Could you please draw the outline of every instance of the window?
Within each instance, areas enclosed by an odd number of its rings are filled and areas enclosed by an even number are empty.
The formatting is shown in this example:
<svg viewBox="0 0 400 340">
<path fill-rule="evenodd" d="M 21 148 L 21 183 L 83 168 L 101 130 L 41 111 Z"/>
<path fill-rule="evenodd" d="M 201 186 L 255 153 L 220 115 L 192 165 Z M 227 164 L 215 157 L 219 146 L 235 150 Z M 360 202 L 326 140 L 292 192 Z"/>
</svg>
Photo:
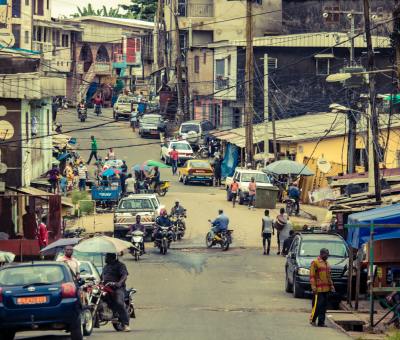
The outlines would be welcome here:
<svg viewBox="0 0 400 340">
<path fill-rule="evenodd" d="M 62 282 L 65 278 L 64 273 L 62 267 L 59 265 L 32 265 L 30 266 L 26 266 L 16 267 L 5 269 L 0 272 L 0 284 L 3 286 L 27 285 L 38 284 L 52 284 Z"/>
<path fill-rule="evenodd" d="M 24 42 L 25 44 L 29 44 L 29 31 L 24 31 Z"/>
<path fill-rule="evenodd" d="M 36 6 L 34 14 L 42 16 L 44 15 L 44 0 L 36 0 Z"/>
<path fill-rule="evenodd" d="M 225 76 L 225 60 L 223 59 L 217 59 L 216 62 L 216 75 L 219 76 Z"/>
<path fill-rule="evenodd" d="M 199 73 L 200 63 L 200 58 L 199 56 L 195 56 L 194 59 L 194 71 L 195 73 Z"/>
<path fill-rule="evenodd" d="M 29 6 L 29 0 L 25 0 L 25 6 Z"/>
<path fill-rule="evenodd" d="M 66 34 L 62 34 L 62 47 L 69 47 L 69 36 Z"/>
<path fill-rule="evenodd" d="M 207 57 L 207 53 L 205 52 L 203 52 L 203 64 L 206 64 Z"/>
<path fill-rule="evenodd" d="M 325 75 L 323 76 L 329 75 L 330 65 L 330 59 L 328 58 L 316 58 L 316 75 Z"/>
<path fill-rule="evenodd" d="M 16 48 L 20 48 L 21 32 L 21 25 L 17 24 L 13 24 L 12 27 L 12 32 L 14 36 L 15 40 L 14 47 Z"/>
<path fill-rule="evenodd" d="M 227 74 L 230 75 L 231 75 L 231 56 L 229 55 L 227 59 Z"/>
<path fill-rule="evenodd" d="M 15 18 L 20 18 L 21 16 L 21 0 L 13 0 L 12 3 L 12 17 Z"/>
<path fill-rule="evenodd" d="M 49 0 L 47 0 L 46 7 L 48 11 L 49 9 Z"/>
</svg>

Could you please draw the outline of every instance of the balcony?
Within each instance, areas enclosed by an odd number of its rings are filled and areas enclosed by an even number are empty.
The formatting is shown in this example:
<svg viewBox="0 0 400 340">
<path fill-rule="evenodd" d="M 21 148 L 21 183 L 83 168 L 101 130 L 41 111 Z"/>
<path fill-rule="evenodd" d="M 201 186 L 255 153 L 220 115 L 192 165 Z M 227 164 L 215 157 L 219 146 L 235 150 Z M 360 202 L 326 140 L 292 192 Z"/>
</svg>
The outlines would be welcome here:
<svg viewBox="0 0 400 340">
<path fill-rule="evenodd" d="M 227 77 L 221 76 L 217 76 L 216 80 L 215 85 L 216 90 L 220 90 L 225 89 L 229 87 L 229 78 Z"/>
<path fill-rule="evenodd" d="M 199 18 L 204 17 L 213 17 L 214 15 L 214 6 L 211 2 L 211 4 L 196 3 L 179 3 L 178 6 L 178 10 L 179 16 L 186 17 L 190 17 L 194 18 L 199 17 Z"/>
<path fill-rule="evenodd" d="M 4 74 L 1 74 L 0 76 L 2 80 L 0 83 L 0 98 L 28 99 L 41 99 L 41 82 L 39 77 L 39 73 L 34 72 L 32 73 Z"/>
</svg>

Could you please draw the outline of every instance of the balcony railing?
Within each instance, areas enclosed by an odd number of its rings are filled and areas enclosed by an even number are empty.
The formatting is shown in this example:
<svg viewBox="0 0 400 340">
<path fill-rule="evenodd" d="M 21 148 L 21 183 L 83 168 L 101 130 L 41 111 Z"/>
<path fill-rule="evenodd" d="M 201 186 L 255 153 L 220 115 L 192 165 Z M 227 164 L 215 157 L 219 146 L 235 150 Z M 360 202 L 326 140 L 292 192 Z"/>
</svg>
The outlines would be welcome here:
<svg viewBox="0 0 400 340">
<path fill-rule="evenodd" d="M 178 10 L 179 16 L 190 17 L 213 17 L 214 15 L 214 8 L 213 4 L 191 3 L 190 4 L 184 3 L 179 3 L 178 6 Z"/>
<path fill-rule="evenodd" d="M 32 43 L 34 52 L 35 51 L 40 51 L 44 53 L 45 52 L 52 52 L 53 50 L 53 46 L 51 42 L 45 42 L 37 41 L 33 41 Z"/>
<path fill-rule="evenodd" d="M 229 87 L 229 78 L 227 77 L 218 76 L 216 79 L 216 88 L 217 90 L 221 90 Z"/>
</svg>

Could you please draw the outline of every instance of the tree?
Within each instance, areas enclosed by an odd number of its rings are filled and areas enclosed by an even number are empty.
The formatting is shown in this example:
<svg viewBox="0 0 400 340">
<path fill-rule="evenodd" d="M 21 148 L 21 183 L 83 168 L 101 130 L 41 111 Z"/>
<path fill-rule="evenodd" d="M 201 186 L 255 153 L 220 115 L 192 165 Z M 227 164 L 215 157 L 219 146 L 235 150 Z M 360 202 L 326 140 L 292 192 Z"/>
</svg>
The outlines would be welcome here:
<svg viewBox="0 0 400 340">
<path fill-rule="evenodd" d="M 119 18 L 120 17 L 126 17 L 128 16 L 119 13 L 119 7 L 115 8 L 111 7 L 107 9 L 106 6 L 102 6 L 104 7 L 100 9 L 94 9 L 90 3 L 85 7 L 77 7 L 78 12 L 72 15 L 73 17 L 94 16 L 98 16 L 115 17 Z"/>
<path fill-rule="evenodd" d="M 128 5 L 119 5 L 120 7 L 128 12 L 132 18 L 153 22 L 156 14 L 157 8 L 157 0 L 131 0 L 132 4 Z"/>
</svg>

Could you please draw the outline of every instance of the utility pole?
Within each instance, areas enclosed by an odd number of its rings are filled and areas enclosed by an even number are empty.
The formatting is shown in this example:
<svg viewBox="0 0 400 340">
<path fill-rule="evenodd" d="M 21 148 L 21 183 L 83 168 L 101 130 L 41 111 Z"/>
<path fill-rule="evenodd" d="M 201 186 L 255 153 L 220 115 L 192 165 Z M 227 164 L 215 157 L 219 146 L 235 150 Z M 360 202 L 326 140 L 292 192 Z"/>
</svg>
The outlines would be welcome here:
<svg viewBox="0 0 400 340">
<path fill-rule="evenodd" d="M 376 98 L 375 79 L 374 66 L 374 55 L 372 43 L 370 20 L 370 13 L 369 0 L 364 0 L 364 19 L 367 48 L 368 62 L 368 71 L 373 73 L 369 73 L 369 99 L 368 108 L 370 128 L 369 149 L 369 191 L 375 192 L 375 198 L 377 203 L 381 203 L 381 190 L 379 169 L 378 146 L 379 148 L 378 135 L 379 131 L 378 126 L 378 115 L 376 109 Z"/>
<path fill-rule="evenodd" d="M 393 29 L 392 38 L 394 42 L 395 47 L 396 55 L 395 59 L 397 67 L 397 86 L 398 90 L 400 88 L 399 84 L 400 76 L 400 1 L 396 0 L 396 1 L 393 12 L 393 16 L 394 20 L 393 25 Z"/>
<path fill-rule="evenodd" d="M 263 123 L 265 127 L 264 128 L 264 166 L 265 168 L 269 155 L 269 135 L 268 131 L 269 111 L 269 77 L 268 72 L 269 74 L 268 63 L 268 54 L 264 54 L 264 121 Z"/>
<path fill-rule="evenodd" d="M 246 147 L 246 164 L 250 163 L 253 164 L 254 153 L 253 136 L 253 73 L 254 69 L 253 48 L 253 29 L 252 6 L 252 0 L 246 0 L 246 59 L 245 80 L 246 84 L 245 99 L 245 120 L 244 118 L 245 125 Z"/>
<path fill-rule="evenodd" d="M 276 115 L 276 111 L 273 105 L 273 104 L 271 105 L 272 111 L 271 120 L 272 124 L 273 140 L 274 158 L 275 161 L 279 160 L 278 159 L 277 141 L 276 138 L 276 128 L 275 123 Z M 276 101 L 276 98 L 275 99 Z"/>
<path fill-rule="evenodd" d="M 177 0 L 174 0 L 174 3 L 171 9 L 174 18 L 175 26 L 175 46 L 176 60 L 175 64 L 176 70 L 177 92 L 178 105 L 176 114 L 175 119 L 175 123 L 179 126 L 183 122 L 184 118 L 184 113 L 185 107 L 184 103 L 185 101 L 184 96 L 182 76 L 182 68 L 180 38 L 179 30 L 178 11 Z"/>
</svg>

